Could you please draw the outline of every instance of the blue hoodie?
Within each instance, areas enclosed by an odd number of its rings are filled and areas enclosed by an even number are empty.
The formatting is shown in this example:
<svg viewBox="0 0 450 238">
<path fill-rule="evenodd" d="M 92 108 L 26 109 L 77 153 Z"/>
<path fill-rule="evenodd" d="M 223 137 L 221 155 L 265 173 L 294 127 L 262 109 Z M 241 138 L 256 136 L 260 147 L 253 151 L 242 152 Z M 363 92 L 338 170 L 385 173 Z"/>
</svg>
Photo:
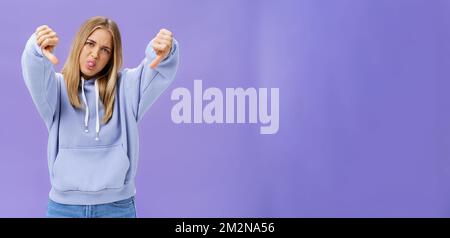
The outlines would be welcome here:
<svg viewBox="0 0 450 238">
<path fill-rule="evenodd" d="M 36 37 L 34 33 L 28 41 L 22 56 L 22 68 L 24 80 L 39 113 L 44 121 L 49 133 L 47 151 L 48 165 L 52 187 L 48 197 L 58 203 L 77 205 L 90 205 L 108 203 L 128 198 L 135 195 L 135 179 L 139 155 L 138 123 L 149 108 L 161 94 L 173 81 L 177 70 L 179 59 L 178 43 L 174 39 L 171 52 L 154 70 L 149 67 L 150 62 L 156 57 L 150 42 L 145 50 L 146 56 L 138 67 L 121 71 L 118 76 L 113 114 L 107 124 L 100 124 L 105 110 L 99 97 L 97 82 L 95 79 L 88 80 L 80 79 L 79 97 L 84 105 L 84 109 L 76 109 L 70 104 L 63 75 L 55 71 L 53 66 L 43 54 L 36 42 Z"/>
</svg>

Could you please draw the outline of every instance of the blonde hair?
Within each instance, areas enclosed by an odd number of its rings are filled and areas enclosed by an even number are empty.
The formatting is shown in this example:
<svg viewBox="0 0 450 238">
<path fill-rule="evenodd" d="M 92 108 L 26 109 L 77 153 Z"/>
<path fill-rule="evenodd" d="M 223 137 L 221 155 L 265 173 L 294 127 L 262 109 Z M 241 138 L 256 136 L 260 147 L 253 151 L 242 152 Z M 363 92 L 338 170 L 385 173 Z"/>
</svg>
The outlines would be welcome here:
<svg viewBox="0 0 450 238">
<path fill-rule="evenodd" d="M 65 81 L 67 91 L 70 102 L 74 107 L 81 109 L 83 106 L 80 102 L 80 100 L 78 92 L 81 80 L 80 59 L 81 52 L 89 36 L 97 29 L 104 29 L 110 32 L 112 36 L 113 42 L 112 56 L 107 64 L 99 73 L 98 82 L 100 98 L 104 106 L 104 115 L 102 122 L 106 124 L 112 116 L 113 112 L 115 97 L 116 84 L 118 76 L 118 72 L 122 65 L 122 48 L 120 32 L 117 25 L 113 20 L 103 17 L 93 17 L 85 21 L 76 35 L 71 47 L 70 53 L 66 62 L 63 67 L 62 71 Z"/>
</svg>

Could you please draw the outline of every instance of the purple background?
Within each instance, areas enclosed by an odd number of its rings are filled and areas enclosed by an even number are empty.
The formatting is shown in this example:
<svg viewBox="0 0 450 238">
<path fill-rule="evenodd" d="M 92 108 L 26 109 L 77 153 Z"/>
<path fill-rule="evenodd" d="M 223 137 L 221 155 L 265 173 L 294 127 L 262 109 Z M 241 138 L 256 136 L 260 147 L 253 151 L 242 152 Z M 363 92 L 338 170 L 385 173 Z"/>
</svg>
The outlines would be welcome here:
<svg viewBox="0 0 450 238">
<path fill-rule="evenodd" d="M 61 36 L 56 53 L 61 62 L 65 61 L 72 40 L 81 23 L 90 16 L 103 15 L 115 19 L 122 31 L 125 67 L 134 67 L 141 61 L 147 43 L 162 26 L 173 31 L 181 47 L 181 62 L 177 79 L 148 112 L 140 125 L 140 163 L 137 180 L 137 207 L 139 217 L 450 217 L 450 92 L 450 2 L 443 0 L 328 0 L 252 1 L 248 0 L 200 1 L 129 1 L 119 4 L 114 1 L 77 1 L 67 2 L 52 0 L 34 1 L 0 1 L 1 42 L 0 133 L 0 217 L 44 217 L 50 187 L 46 158 L 47 132 L 21 77 L 20 56 L 26 41 L 38 25 L 48 24 Z M 193 79 L 203 79 L 203 88 L 250 87 L 280 87 L 280 131 L 274 135 L 259 135 L 259 124 L 173 124 L 169 113 L 175 102 L 170 100 L 170 94 L 176 87 L 186 87 L 193 91 Z"/>
</svg>

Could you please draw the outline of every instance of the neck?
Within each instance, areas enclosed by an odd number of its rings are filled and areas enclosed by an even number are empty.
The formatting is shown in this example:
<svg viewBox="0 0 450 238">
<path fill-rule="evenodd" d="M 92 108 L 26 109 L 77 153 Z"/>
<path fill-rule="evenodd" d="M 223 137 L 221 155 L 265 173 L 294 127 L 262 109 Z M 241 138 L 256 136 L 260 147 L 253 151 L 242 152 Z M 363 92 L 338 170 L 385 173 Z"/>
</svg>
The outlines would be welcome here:
<svg viewBox="0 0 450 238">
<path fill-rule="evenodd" d="M 88 76 L 83 74 L 80 75 L 86 80 L 95 79 L 96 77 L 96 75 L 92 76 Z"/>
</svg>

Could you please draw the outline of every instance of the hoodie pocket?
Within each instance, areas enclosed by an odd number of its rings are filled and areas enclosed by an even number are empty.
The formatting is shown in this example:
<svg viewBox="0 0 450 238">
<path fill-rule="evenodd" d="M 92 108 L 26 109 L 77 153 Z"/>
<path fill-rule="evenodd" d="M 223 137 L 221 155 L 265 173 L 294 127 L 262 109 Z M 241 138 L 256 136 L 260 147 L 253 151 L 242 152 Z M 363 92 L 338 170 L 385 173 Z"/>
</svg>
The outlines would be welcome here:
<svg viewBox="0 0 450 238">
<path fill-rule="evenodd" d="M 53 166 L 53 174 L 52 185 L 54 189 L 61 191 L 77 191 L 94 192 L 106 189 L 117 189 L 123 187 L 126 175 L 130 166 L 129 158 L 125 153 L 122 144 L 106 147 L 84 148 L 60 148 L 55 162 Z"/>
</svg>

